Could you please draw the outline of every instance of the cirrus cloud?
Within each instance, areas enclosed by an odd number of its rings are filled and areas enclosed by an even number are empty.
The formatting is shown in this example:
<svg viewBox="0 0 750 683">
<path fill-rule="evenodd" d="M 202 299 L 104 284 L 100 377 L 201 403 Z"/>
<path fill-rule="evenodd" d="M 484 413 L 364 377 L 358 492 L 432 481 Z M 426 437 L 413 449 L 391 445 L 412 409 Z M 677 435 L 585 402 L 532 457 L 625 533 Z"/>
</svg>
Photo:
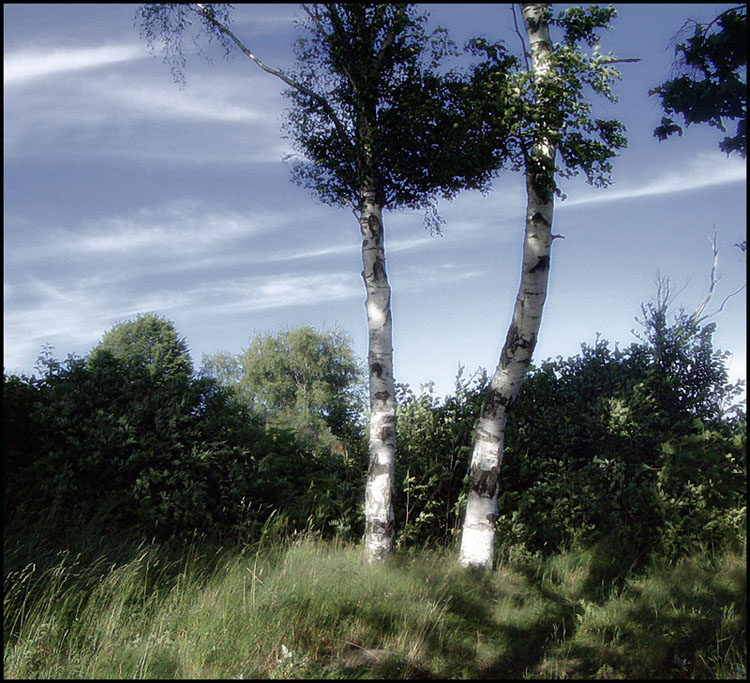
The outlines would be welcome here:
<svg viewBox="0 0 750 683">
<path fill-rule="evenodd" d="M 131 44 L 123 44 L 98 47 L 54 50 L 40 55 L 38 51 L 30 52 L 26 51 L 4 56 L 4 85 L 19 85 L 34 79 L 56 75 L 65 72 L 94 69 L 117 63 L 148 57 L 142 46 Z"/>
</svg>

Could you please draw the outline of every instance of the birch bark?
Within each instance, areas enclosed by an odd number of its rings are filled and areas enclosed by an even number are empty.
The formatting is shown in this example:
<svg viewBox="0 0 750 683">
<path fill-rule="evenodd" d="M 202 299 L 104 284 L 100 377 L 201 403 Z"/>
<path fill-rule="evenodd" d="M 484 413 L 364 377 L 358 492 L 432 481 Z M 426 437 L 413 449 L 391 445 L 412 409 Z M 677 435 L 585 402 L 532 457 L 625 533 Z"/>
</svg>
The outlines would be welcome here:
<svg viewBox="0 0 750 683">
<path fill-rule="evenodd" d="M 393 367 L 392 320 L 390 305 L 391 293 L 385 266 L 384 237 L 381 208 L 375 188 L 369 187 L 364 190 L 359 218 L 362 238 L 363 278 L 366 290 L 366 311 L 368 326 L 368 360 L 370 393 L 369 466 L 365 498 L 365 552 L 370 562 L 379 560 L 392 552 L 394 533 L 393 487 L 396 440 L 396 406 Z"/>
<path fill-rule="evenodd" d="M 372 154 L 372 130 L 376 120 L 376 105 L 372 94 L 377 92 L 373 82 L 357 81 L 348 69 L 342 66 L 342 73 L 349 81 L 357 101 L 357 136 L 353 146 L 362 183 L 358 211 L 362 240 L 363 278 L 366 290 L 366 312 L 368 327 L 368 359 L 370 394 L 369 465 L 365 498 L 365 552 L 369 562 L 379 560 L 392 552 L 394 533 L 393 484 L 395 465 L 396 425 L 396 406 L 393 367 L 392 320 L 390 307 L 391 291 L 386 272 L 382 215 L 382 192 Z M 327 114 L 344 141 L 349 139 L 344 126 L 327 99 L 264 63 L 254 54 L 226 27 L 215 19 L 213 13 L 203 5 L 198 5 L 202 15 L 263 70 L 281 79 L 288 85 L 316 101 Z M 381 77 L 379 72 L 386 52 L 395 37 L 390 32 L 374 59 L 376 81 Z M 326 36 L 317 11 L 304 9 L 320 31 L 320 36 Z M 359 34 L 359 44 L 367 45 L 367 37 Z M 363 31 L 366 26 L 356 25 L 354 31 Z M 328 40 L 342 40 L 335 35 Z"/>
<path fill-rule="evenodd" d="M 547 293 L 550 262 L 551 232 L 554 205 L 553 172 L 556 149 L 547 136 L 543 134 L 536 142 L 525 166 L 527 201 L 521 280 L 512 319 L 498 365 L 484 399 L 476 432 L 470 466 L 468 495 L 460 549 L 460 565 L 467 567 L 491 568 L 493 561 L 499 478 L 507 419 L 531 360 L 539 332 L 543 308 Z M 523 3 L 522 7 L 525 25 L 530 44 L 534 78 L 537 83 L 549 76 L 548 58 L 552 50 L 548 24 L 544 16 L 545 5 Z M 537 106 L 544 107 L 544 102 L 537 100 Z"/>
</svg>

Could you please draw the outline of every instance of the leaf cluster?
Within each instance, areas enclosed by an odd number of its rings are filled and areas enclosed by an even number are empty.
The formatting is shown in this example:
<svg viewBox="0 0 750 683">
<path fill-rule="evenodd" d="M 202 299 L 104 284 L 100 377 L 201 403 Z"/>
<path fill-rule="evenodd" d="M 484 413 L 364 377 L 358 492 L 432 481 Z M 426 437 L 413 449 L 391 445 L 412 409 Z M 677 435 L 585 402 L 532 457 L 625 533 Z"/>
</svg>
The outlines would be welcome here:
<svg viewBox="0 0 750 683">
<path fill-rule="evenodd" d="M 468 47 L 474 55 L 483 59 L 474 68 L 473 81 L 485 89 L 485 101 L 480 103 L 479 116 L 507 132 L 506 142 L 511 167 L 515 170 L 527 169 L 534 175 L 554 184 L 550 189 L 558 190 L 552 179 L 553 173 L 567 179 L 583 172 L 589 183 L 602 188 L 611 183 L 612 160 L 627 143 L 624 125 L 619 121 L 592 117 L 593 106 L 588 97 L 589 91 L 611 102 L 617 101 L 611 86 L 621 77 L 614 64 L 619 60 L 611 54 L 603 55 L 599 53 L 597 29 L 609 28 L 609 21 L 616 15 L 615 8 L 592 6 L 587 8 L 574 7 L 549 17 L 550 24 L 563 30 L 562 41 L 554 45 L 544 75 L 523 66 L 519 60 L 509 59 L 502 44 L 489 42 L 483 38 L 474 39 Z M 551 167 L 533 151 L 543 143 L 554 145 L 563 163 Z M 584 52 L 579 43 L 585 43 L 594 49 L 590 55 Z"/>
<path fill-rule="evenodd" d="M 501 45 L 475 39 L 469 49 L 485 59 L 465 73 L 446 67 L 446 59 L 460 54 L 443 29 L 427 32 L 427 16 L 408 3 L 321 3 L 301 6 L 307 18 L 298 25 L 300 35 L 295 45 L 297 60 L 294 72 L 284 73 L 263 65 L 229 30 L 229 5 L 141 5 L 140 13 L 141 34 L 152 48 L 160 39 L 166 59 L 179 81 L 184 67 L 183 35 L 192 35 L 193 27 L 220 41 L 228 51 L 235 46 L 290 87 L 285 93 L 292 103 L 283 126 L 294 147 L 292 178 L 328 205 L 358 208 L 365 188 L 375 192 L 381 207 L 427 210 L 426 223 L 439 231 L 439 220 L 434 220 L 437 198 L 451 199 L 462 189 L 488 190 L 492 176 L 506 166 L 526 170 L 554 185 L 553 171 L 567 178 L 582 171 L 590 183 L 600 186 L 609 184 L 613 157 L 625 146 L 624 127 L 618 121 L 592 118 L 592 106 L 584 97 L 585 87 L 613 101 L 611 85 L 620 75 L 612 65 L 615 58 L 598 54 L 596 31 L 606 26 L 615 13 L 612 7 L 571 8 L 548 20 L 563 31 L 563 41 L 553 50 L 551 70 L 543 77 L 524 68 Z M 552 169 L 532 151 L 543 141 L 555 145 L 564 163 Z M 588 57 L 577 47 L 582 42 L 595 49 Z"/>
<path fill-rule="evenodd" d="M 147 370 L 153 377 L 188 376 L 194 373 L 188 345 L 185 339 L 178 336 L 173 324 L 165 318 L 153 313 L 140 314 L 133 320 L 118 324 L 105 333 L 100 343 L 93 348 L 88 357 L 89 363 L 95 366 L 106 364 L 108 359 L 119 360 L 128 371 Z"/>
<path fill-rule="evenodd" d="M 161 43 L 164 63 L 168 65 L 175 81 L 184 87 L 187 58 L 185 50 L 185 36 L 189 37 L 190 41 L 205 58 L 209 59 L 200 46 L 200 40 L 204 35 L 208 43 L 216 39 L 228 56 L 234 46 L 230 38 L 216 29 L 216 22 L 229 27 L 231 20 L 231 4 L 204 4 L 200 6 L 189 3 L 146 3 L 138 7 L 134 16 L 134 22 L 139 28 L 140 37 L 144 39 L 153 55 L 155 45 Z"/>
<path fill-rule="evenodd" d="M 5 523 L 34 524 L 33 520 L 46 519 L 54 529 L 98 518 L 109 530 L 130 529 L 161 537 L 182 536 L 196 530 L 219 539 L 252 538 L 272 513 L 282 514 L 291 526 L 301 529 L 311 525 L 329 534 L 334 523 L 356 529 L 359 521 L 356 511 L 363 473 L 351 474 L 358 461 L 346 462 L 340 453 L 313 447 L 288 425 L 274 424 L 211 378 L 193 376 L 187 348 L 170 322 L 149 314 L 114 326 L 86 358 L 71 356 L 63 363 L 54 359 L 48 347 L 39 359 L 39 377 L 4 377 L 4 445 L 6 472 Z"/>
<path fill-rule="evenodd" d="M 256 335 L 245 350 L 235 357 L 224 354 L 203 358 L 204 374 L 215 377 L 224 386 L 233 390 L 241 401 L 274 425 L 295 430 L 299 438 L 306 438 L 312 449 L 329 449 L 335 447 L 346 452 L 357 450 L 364 433 L 363 415 L 366 405 L 364 376 L 361 364 L 355 357 L 351 347 L 351 339 L 339 330 L 315 330 L 308 325 L 271 334 Z"/>
<path fill-rule="evenodd" d="M 590 548 L 599 544 L 627 549 L 630 563 L 655 551 L 674 556 L 695 545 L 719 545 L 741 539 L 744 533 L 746 420 L 743 407 L 735 403 L 742 386 L 727 381 L 726 354 L 712 348 L 713 325 L 688 326 L 682 312 L 673 319 L 645 315 L 641 340 L 622 350 L 599 338 L 572 358 L 556 358 L 531 367 L 511 412 L 506 429 L 499 492 L 498 545 L 548 554 L 567 548 Z M 468 382 L 459 378 L 456 394 L 439 401 L 427 388 L 417 396 L 403 389 L 400 397 L 397 475 L 397 531 L 401 543 L 449 542 L 459 529 L 464 487 L 473 436 L 487 380 L 478 374 Z"/>
<path fill-rule="evenodd" d="M 466 464 L 469 460 L 478 413 L 488 381 L 486 373 L 479 370 L 466 378 L 460 366 L 456 379 L 454 393 L 441 400 L 435 396 L 431 384 L 425 385 L 417 396 L 407 385 L 398 385 L 398 434 L 395 479 L 397 483 L 394 504 L 397 545 L 407 547 L 415 543 L 451 544 L 460 530 L 465 493 Z"/>
<path fill-rule="evenodd" d="M 654 131 L 654 136 L 661 141 L 676 133 L 681 136 L 684 129 L 674 121 L 673 115 L 681 115 L 686 126 L 705 123 L 726 133 L 725 120 L 738 121 L 735 134 L 726 136 L 719 144 L 719 148 L 728 155 L 734 151 L 744 158 L 746 154 L 746 116 L 747 102 L 746 85 L 747 39 L 746 5 L 740 5 L 723 12 L 708 24 L 690 22 L 694 29 L 693 35 L 675 46 L 676 66 L 681 73 L 649 91 L 649 95 L 659 95 L 665 114 L 660 125 Z"/>
<path fill-rule="evenodd" d="M 362 414 L 356 415 L 354 368 L 345 337 L 316 333 L 308 328 L 256 338 L 247 357 L 221 356 L 199 376 L 192 375 L 185 345 L 169 322 L 150 315 L 114 327 L 86 358 L 55 359 L 50 348 L 43 349 L 35 376 L 5 376 L 3 423 L 6 524 L 35 525 L 46 519 L 58 528 L 99 518 L 110 532 L 128 528 L 158 536 L 182 536 L 196 530 L 224 540 L 254 539 L 271 516 L 289 530 L 307 528 L 358 535 L 361 531 L 361 499 L 366 467 Z M 713 325 L 698 326 L 682 311 L 668 321 L 664 304 L 644 304 L 640 340 L 622 351 L 599 339 L 572 358 L 551 360 L 530 368 L 507 424 L 497 525 L 502 543 L 542 553 L 603 543 L 625 548 L 636 557 L 656 548 L 677 555 L 693 544 L 719 544 L 741 538 L 744 532 L 746 422 L 743 406 L 735 403 L 742 386 L 728 382 L 725 354 L 712 348 Z M 396 531 L 400 545 L 449 544 L 459 529 L 471 443 L 488 378 L 480 372 L 466 378 L 459 372 L 454 395 L 439 400 L 428 385 L 417 395 L 404 385 L 399 388 L 397 461 L 395 484 Z M 337 437 L 328 449 L 323 427 Z M 311 425 L 322 430 L 313 437 L 304 431 Z M 211 367 L 223 381 L 206 376 Z M 155 344 L 154 327 L 163 333 Z"/>
<path fill-rule="evenodd" d="M 297 183 L 312 190 L 324 203 L 357 207 L 363 186 L 375 185 L 382 205 L 391 208 L 426 208 L 433 205 L 435 196 L 451 197 L 462 188 L 485 189 L 493 171 L 502 164 L 503 146 L 497 143 L 498 129 L 489 130 L 473 114 L 469 80 L 441 67 L 446 56 L 456 53 L 442 28 L 427 34 L 425 15 L 418 15 L 411 4 L 340 4 L 328 3 L 307 8 L 308 21 L 300 26 L 301 36 L 297 43 L 297 71 L 294 78 L 321 97 L 314 97 L 296 88 L 285 93 L 293 103 L 284 126 L 300 157 L 293 166 L 293 176 Z M 330 104 L 336 116 L 321 106 L 321 98 Z"/>
</svg>

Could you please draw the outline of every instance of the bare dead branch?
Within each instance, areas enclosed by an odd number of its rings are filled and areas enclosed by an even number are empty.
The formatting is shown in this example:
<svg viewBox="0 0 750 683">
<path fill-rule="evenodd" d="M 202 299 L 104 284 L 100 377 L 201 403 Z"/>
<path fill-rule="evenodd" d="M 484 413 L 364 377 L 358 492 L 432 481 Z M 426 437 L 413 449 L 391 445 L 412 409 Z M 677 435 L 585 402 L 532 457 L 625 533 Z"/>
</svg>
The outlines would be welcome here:
<svg viewBox="0 0 750 683">
<path fill-rule="evenodd" d="M 696 326 L 708 319 L 716 316 L 722 312 L 727 302 L 733 297 L 741 292 L 747 286 L 744 285 L 735 291 L 726 296 L 719 307 L 711 313 L 704 314 L 705 310 L 711 301 L 714 295 L 716 285 L 720 279 L 716 274 L 718 262 L 718 257 L 717 234 L 715 229 L 711 241 L 713 258 L 709 278 L 709 286 L 702 302 L 696 309 L 691 318 L 692 323 Z"/>
</svg>

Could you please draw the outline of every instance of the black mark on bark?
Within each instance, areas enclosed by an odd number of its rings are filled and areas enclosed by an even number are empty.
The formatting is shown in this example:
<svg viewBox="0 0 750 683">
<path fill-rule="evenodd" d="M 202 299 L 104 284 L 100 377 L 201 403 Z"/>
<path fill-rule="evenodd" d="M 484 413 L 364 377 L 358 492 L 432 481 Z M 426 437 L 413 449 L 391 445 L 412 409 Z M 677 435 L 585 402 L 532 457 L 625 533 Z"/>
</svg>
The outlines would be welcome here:
<svg viewBox="0 0 750 683">
<path fill-rule="evenodd" d="M 378 363 L 372 363 L 370 370 L 371 374 L 375 375 L 376 377 L 380 379 L 382 378 L 383 370 L 382 366 Z"/>
<path fill-rule="evenodd" d="M 507 368 L 514 359 L 516 353 L 520 348 L 526 351 L 526 357 L 517 361 L 527 366 L 531 363 L 531 356 L 535 347 L 537 338 L 536 334 L 532 334 L 529 339 L 525 339 L 519 332 L 515 323 L 510 326 L 501 357 L 501 368 Z"/>
<path fill-rule="evenodd" d="M 375 521 L 366 521 L 366 534 L 371 537 L 374 536 L 382 536 L 380 535 L 390 536 L 393 528 L 393 521 L 387 521 L 389 522 Z"/>
<path fill-rule="evenodd" d="M 369 472 L 371 477 L 374 477 L 380 475 L 385 475 L 390 473 L 390 469 L 389 465 L 385 464 L 378 464 L 376 460 L 372 459 L 370 462 Z"/>
<path fill-rule="evenodd" d="M 549 255 L 544 255 L 539 258 L 537 262 L 529 271 L 529 273 L 535 273 L 541 271 L 545 271 L 549 269 L 550 258 Z"/>
<path fill-rule="evenodd" d="M 368 226 L 371 238 L 379 242 L 382 229 L 381 224 L 377 216 L 370 214 L 367 219 L 368 223 Z"/>
<path fill-rule="evenodd" d="M 536 224 L 540 224 L 546 227 L 550 228 L 550 223 L 546 219 L 540 212 L 537 212 L 532 216 L 531 221 Z"/>
<path fill-rule="evenodd" d="M 491 389 L 488 389 L 483 402 L 482 409 L 482 417 L 496 417 L 503 409 L 506 413 L 510 411 L 513 403 L 513 399 Z"/>
<path fill-rule="evenodd" d="M 384 426 L 380 431 L 380 440 L 383 442 L 387 442 L 395 436 L 395 430 L 393 426 Z"/>
<path fill-rule="evenodd" d="M 375 281 L 380 280 L 386 278 L 385 269 L 383 263 L 381 259 L 376 259 L 373 264 L 373 274 Z"/>
<path fill-rule="evenodd" d="M 494 467 L 489 470 L 483 470 L 475 465 L 471 467 L 470 478 L 472 490 L 480 496 L 486 498 L 490 498 L 494 496 L 497 488 L 499 477 L 499 467 Z"/>
</svg>

